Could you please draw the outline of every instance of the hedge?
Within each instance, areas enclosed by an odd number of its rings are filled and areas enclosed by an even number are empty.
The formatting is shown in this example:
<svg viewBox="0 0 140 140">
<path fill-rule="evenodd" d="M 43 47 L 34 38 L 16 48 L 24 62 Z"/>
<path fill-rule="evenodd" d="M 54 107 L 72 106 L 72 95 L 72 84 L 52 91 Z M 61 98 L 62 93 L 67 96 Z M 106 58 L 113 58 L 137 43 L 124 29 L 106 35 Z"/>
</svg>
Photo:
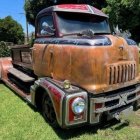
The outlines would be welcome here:
<svg viewBox="0 0 140 140">
<path fill-rule="evenodd" d="M 4 41 L 1 41 L 0 44 L 0 57 L 9 57 L 10 55 L 10 49 L 9 48 Z"/>
</svg>

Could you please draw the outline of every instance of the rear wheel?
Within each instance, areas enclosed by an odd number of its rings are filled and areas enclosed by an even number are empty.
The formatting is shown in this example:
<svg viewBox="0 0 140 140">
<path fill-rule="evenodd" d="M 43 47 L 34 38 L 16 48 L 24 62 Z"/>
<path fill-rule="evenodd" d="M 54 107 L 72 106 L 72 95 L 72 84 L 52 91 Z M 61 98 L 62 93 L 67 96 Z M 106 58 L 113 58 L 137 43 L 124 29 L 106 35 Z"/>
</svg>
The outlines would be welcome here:
<svg viewBox="0 0 140 140">
<path fill-rule="evenodd" d="M 42 113 L 45 120 L 53 127 L 58 127 L 58 122 L 57 124 L 56 116 L 52 102 L 50 98 L 47 94 L 44 94 L 42 102 Z"/>
</svg>

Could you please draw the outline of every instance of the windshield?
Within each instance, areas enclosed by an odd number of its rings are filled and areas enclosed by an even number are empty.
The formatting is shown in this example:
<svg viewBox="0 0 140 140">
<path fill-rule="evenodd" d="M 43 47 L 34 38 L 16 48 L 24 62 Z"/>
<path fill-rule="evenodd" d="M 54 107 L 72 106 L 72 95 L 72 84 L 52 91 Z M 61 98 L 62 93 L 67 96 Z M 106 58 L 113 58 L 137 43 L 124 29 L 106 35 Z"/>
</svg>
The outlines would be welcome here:
<svg viewBox="0 0 140 140">
<path fill-rule="evenodd" d="M 99 16 L 86 14 L 76 13 L 60 12 L 57 13 L 58 17 L 58 20 L 59 32 L 64 35 L 67 34 L 73 34 L 80 33 L 87 30 L 91 30 L 95 33 L 94 34 L 110 33 L 110 29 L 107 18 Z"/>
</svg>

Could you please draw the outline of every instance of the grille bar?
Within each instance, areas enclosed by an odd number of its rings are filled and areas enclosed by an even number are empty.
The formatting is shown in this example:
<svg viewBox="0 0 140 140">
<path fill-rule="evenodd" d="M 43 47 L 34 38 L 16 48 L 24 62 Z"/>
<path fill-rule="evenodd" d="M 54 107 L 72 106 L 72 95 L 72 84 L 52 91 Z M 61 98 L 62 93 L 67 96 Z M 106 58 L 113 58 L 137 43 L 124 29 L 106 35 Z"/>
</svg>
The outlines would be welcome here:
<svg viewBox="0 0 140 140">
<path fill-rule="evenodd" d="M 135 62 L 131 62 L 131 63 L 126 62 L 126 63 L 113 64 L 108 66 L 109 80 L 109 85 L 120 83 L 121 83 L 133 80 L 134 78 L 135 80 L 136 72 L 136 66 Z"/>
</svg>

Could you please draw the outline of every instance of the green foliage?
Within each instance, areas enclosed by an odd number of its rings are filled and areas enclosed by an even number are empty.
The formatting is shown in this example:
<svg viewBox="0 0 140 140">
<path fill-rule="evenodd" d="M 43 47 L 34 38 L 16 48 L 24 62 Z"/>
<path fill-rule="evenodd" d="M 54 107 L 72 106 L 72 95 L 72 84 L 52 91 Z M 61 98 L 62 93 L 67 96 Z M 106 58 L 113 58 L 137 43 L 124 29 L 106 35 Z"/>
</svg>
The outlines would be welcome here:
<svg viewBox="0 0 140 140">
<path fill-rule="evenodd" d="M 40 1 L 36 0 L 27 0 L 24 6 L 24 7 L 26 14 L 26 15 L 28 22 L 34 26 L 35 24 L 35 19 L 38 13 L 43 9 L 50 6 L 58 4 L 67 4 L 69 3 L 72 4 L 70 3 L 77 4 L 75 3 L 80 4 L 88 4 L 98 7 L 100 10 L 104 5 L 105 7 L 105 0 L 38 0 Z"/>
<path fill-rule="evenodd" d="M 139 31 L 140 27 L 140 1 L 138 0 L 106 0 L 107 4 L 107 7 L 102 9 L 104 10 L 103 11 L 107 13 L 108 14 L 109 14 L 111 24 L 115 25 L 119 25 L 119 29 L 120 28 L 123 30 L 129 30 L 131 32 L 132 36 L 136 41 L 140 41 L 140 29 Z"/>
<path fill-rule="evenodd" d="M 18 21 L 13 20 L 11 16 L 8 16 L 3 19 L 0 19 L 0 41 L 11 42 L 16 43 L 14 44 L 19 44 L 23 43 L 24 39 L 24 34 L 22 26 L 17 22 Z"/>
<path fill-rule="evenodd" d="M 0 57 L 6 57 L 10 56 L 10 49 L 8 47 L 5 42 L 1 41 L 0 44 Z"/>
<path fill-rule="evenodd" d="M 128 30 L 131 32 L 132 36 L 135 40 L 139 42 L 140 40 L 140 0 L 39 0 L 41 1 L 35 0 L 28 0 L 27 2 L 26 0 L 25 6 L 24 6 L 27 18 L 30 24 L 34 25 L 35 23 L 35 18 L 38 12 L 43 9 L 50 6 L 57 4 L 68 3 L 75 3 L 79 4 L 83 3 L 92 5 L 100 9 L 104 8 L 103 9 L 103 11 L 109 15 L 111 25 L 119 25 L 119 29 L 120 28 L 123 30 Z"/>
</svg>

